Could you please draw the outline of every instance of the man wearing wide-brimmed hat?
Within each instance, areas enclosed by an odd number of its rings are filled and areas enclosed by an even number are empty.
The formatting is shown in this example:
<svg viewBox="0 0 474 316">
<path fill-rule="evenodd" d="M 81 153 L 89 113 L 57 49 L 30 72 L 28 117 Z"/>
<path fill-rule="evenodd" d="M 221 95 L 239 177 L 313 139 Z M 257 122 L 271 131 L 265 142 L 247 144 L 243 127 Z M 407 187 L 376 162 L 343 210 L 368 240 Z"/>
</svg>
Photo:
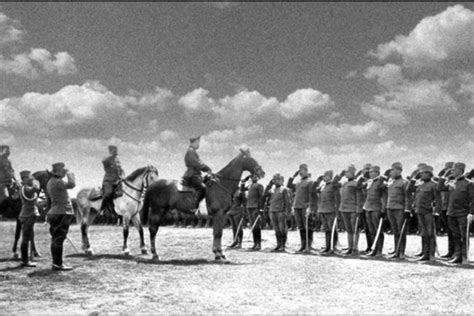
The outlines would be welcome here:
<svg viewBox="0 0 474 316">
<path fill-rule="evenodd" d="M 47 190 L 51 200 L 51 207 L 47 215 L 48 221 L 50 224 L 50 233 L 52 237 L 51 242 L 51 250 L 53 262 L 52 269 L 63 271 L 71 270 L 72 268 L 63 263 L 63 244 L 65 239 L 66 239 L 69 227 L 74 217 L 73 207 L 69 196 L 67 190 L 75 187 L 75 175 L 67 170 L 64 163 L 59 162 L 52 165 L 52 176 L 47 185 Z M 67 175 L 67 182 L 61 180 Z"/>
<path fill-rule="evenodd" d="M 118 158 L 118 147 L 114 145 L 111 145 L 108 147 L 110 155 L 102 161 L 105 173 L 102 184 L 103 188 L 103 197 L 100 209 L 101 213 L 106 209 L 113 211 L 114 207 L 113 202 L 115 195 L 115 193 L 121 184 L 121 180 L 125 175 L 120 162 Z"/>
<path fill-rule="evenodd" d="M 189 139 L 190 144 L 187 150 L 184 158 L 187 169 L 183 177 L 184 184 L 193 187 L 197 192 L 195 208 L 198 208 L 199 204 L 206 194 L 206 187 L 204 183 L 202 178 L 201 171 L 206 172 L 210 174 L 212 170 L 206 164 L 202 163 L 199 156 L 197 152 L 200 146 L 200 141 L 201 137 L 197 136 Z"/>
<path fill-rule="evenodd" d="M 22 203 L 22 207 L 19 215 L 19 219 L 22 225 L 21 259 L 23 267 L 35 267 L 37 263 L 30 262 L 28 254 L 29 252 L 29 245 L 33 238 L 34 234 L 34 225 L 38 216 L 40 215 L 38 210 L 37 203 L 38 194 L 41 192 L 39 184 L 32 176 L 30 171 L 26 170 L 20 172 L 21 181 L 22 185 L 20 191 L 20 196 Z"/>
<path fill-rule="evenodd" d="M 454 252 L 453 258 L 449 261 L 452 263 L 459 263 L 466 262 L 467 256 L 467 241 L 468 235 L 466 235 L 467 227 L 474 214 L 474 183 L 465 178 L 464 173 L 466 166 L 463 162 L 458 162 L 453 165 L 450 175 L 454 181 L 447 183 L 446 182 L 449 170 L 445 172 L 439 181 L 439 189 L 442 191 L 449 191 L 448 210 L 447 214 L 449 226 L 453 236 Z"/>
<path fill-rule="evenodd" d="M 434 256 L 436 248 L 434 219 L 434 215 L 440 213 L 442 202 L 440 192 L 438 189 L 438 185 L 433 179 L 433 167 L 426 165 L 419 168 L 419 176 L 417 175 L 411 179 L 407 189 L 408 196 L 413 203 L 408 203 L 409 211 L 414 203 L 415 211 L 417 217 L 422 241 L 422 256 L 416 259 L 420 261 L 430 261 Z M 415 180 L 419 177 L 419 181 Z M 432 207 L 434 203 L 435 208 Z"/>
</svg>

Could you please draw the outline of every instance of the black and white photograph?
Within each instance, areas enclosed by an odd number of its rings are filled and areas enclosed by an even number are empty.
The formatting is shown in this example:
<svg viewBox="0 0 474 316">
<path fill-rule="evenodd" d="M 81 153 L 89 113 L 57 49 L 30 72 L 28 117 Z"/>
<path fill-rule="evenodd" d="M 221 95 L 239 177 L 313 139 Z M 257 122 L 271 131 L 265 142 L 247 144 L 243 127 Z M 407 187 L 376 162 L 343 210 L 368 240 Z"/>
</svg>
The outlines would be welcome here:
<svg viewBox="0 0 474 316">
<path fill-rule="evenodd" d="M 474 2 L 57 2 L 0 2 L 0 315 L 271 314 L 474 314 L 474 223 Z"/>
</svg>

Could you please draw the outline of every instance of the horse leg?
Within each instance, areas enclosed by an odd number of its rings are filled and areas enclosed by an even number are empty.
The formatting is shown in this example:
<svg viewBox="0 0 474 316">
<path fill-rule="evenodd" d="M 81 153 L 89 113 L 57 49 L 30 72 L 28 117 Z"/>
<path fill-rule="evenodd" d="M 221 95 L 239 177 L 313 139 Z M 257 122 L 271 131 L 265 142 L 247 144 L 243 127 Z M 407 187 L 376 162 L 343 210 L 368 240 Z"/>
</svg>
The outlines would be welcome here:
<svg viewBox="0 0 474 316">
<path fill-rule="evenodd" d="M 91 208 L 87 208 L 89 209 L 83 210 L 81 226 L 82 246 L 83 249 L 86 255 L 91 255 L 94 253 L 93 252 L 90 245 L 88 234 L 88 229 L 92 222 L 95 217 L 95 216 L 92 215 Z"/>
<path fill-rule="evenodd" d="M 159 256 L 157 255 L 155 242 L 156 240 L 156 236 L 158 232 L 160 223 L 160 215 L 158 215 L 150 214 L 148 224 L 149 222 L 150 242 L 151 252 L 153 256 L 152 259 L 155 260 L 159 260 Z"/>
<path fill-rule="evenodd" d="M 130 218 L 128 214 L 123 216 L 123 254 L 126 255 L 130 255 L 130 250 L 128 249 L 127 242 L 129 234 L 129 232 Z"/>
<path fill-rule="evenodd" d="M 140 239 L 140 244 L 141 252 L 142 254 L 146 254 L 148 253 L 145 242 L 144 237 L 144 232 L 143 227 L 139 218 L 138 213 L 132 217 L 132 222 L 134 226 L 135 226 L 139 233 Z"/>
<path fill-rule="evenodd" d="M 218 211 L 213 217 L 213 251 L 215 255 L 215 259 L 218 260 L 225 260 L 226 258 L 222 250 L 222 241 L 221 243 L 222 238 L 223 228 L 225 221 L 225 217 L 223 213 L 223 211 Z"/>
<path fill-rule="evenodd" d="M 16 220 L 16 226 L 15 230 L 14 241 L 12 249 L 13 253 L 13 258 L 18 260 L 19 256 L 17 252 L 18 242 L 20 238 L 22 226 L 21 222 L 18 217 Z"/>
</svg>

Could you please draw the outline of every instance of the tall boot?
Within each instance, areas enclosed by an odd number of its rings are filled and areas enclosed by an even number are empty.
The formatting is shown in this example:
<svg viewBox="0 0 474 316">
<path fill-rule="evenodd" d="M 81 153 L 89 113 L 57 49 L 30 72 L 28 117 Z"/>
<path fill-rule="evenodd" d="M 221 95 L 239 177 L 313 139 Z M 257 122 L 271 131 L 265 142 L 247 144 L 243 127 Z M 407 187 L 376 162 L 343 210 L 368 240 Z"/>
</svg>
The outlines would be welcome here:
<svg viewBox="0 0 474 316">
<path fill-rule="evenodd" d="M 272 250 L 272 252 L 276 252 L 280 250 L 281 246 L 281 237 L 279 232 L 276 232 L 275 234 L 277 243 L 276 247 Z"/>
<path fill-rule="evenodd" d="M 241 229 L 238 233 L 237 241 L 237 245 L 233 248 L 236 249 L 240 249 L 242 248 L 243 232 Z"/>
<path fill-rule="evenodd" d="M 396 254 L 398 242 L 399 242 L 400 234 L 394 234 L 394 246 L 393 250 L 388 253 L 390 255 L 394 255 Z"/>
<path fill-rule="evenodd" d="M 306 250 L 309 251 L 312 249 L 313 234 L 313 231 L 314 230 L 310 229 L 308 231 L 308 247 L 310 247 Z"/>
<path fill-rule="evenodd" d="M 320 252 L 323 253 L 328 253 L 331 249 L 331 231 L 326 231 L 325 234 L 325 248 Z"/>
<path fill-rule="evenodd" d="M 299 231 L 300 235 L 301 245 L 297 252 L 303 252 L 305 250 L 306 246 L 306 230 L 304 229 L 300 229 Z"/>
<path fill-rule="evenodd" d="M 451 231 L 448 231 L 448 252 L 444 255 L 441 256 L 441 258 L 449 259 L 453 257 L 455 249 L 454 244 L 453 237 Z"/>
<path fill-rule="evenodd" d="M 424 249 L 423 251 L 424 248 L 423 237 L 421 238 L 422 240 L 422 247 L 420 251 L 420 252 L 417 253 L 413 256 L 418 257 L 422 257 L 424 253 Z"/>
<path fill-rule="evenodd" d="M 257 248 L 257 242 L 258 244 L 257 239 L 258 239 L 257 235 L 257 232 L 255 228 L 252 232 L 253 240 L 254 243 L 253 246 L 249 249 L 254 250 L 255 250 L 256 246 Z"/>
<path fill-rule="evenodd" d="M 254 250 L 261 250 L 261 230 L 259 229 L 255 231 L 256 235 L 256 248 L 255 246 Z"/>
<path fill-rule="evenodd" d="M 422 256 L 421 256 L 415 260 L 418 261 L 429 261 L 430 259 L 430 238 L 428 237 L 422 236 Z"/>
<path fill-rule="evenodd" d="M 435 236 L 430 236 L 429 239 L 429 252 L 430 260 L 434 260 L 435 256 L 436 248 L 436 243 Z"/>
<path fill-rule="evenodd" d="M 454 254 L 451 260 L 449 260 L 449 263 L 462 263 L 463 257 L 463 250 L 462 243 L 461 239 L 455 238 L 453 238 L 453 242 L 454 246 L 455 249 Z"/>
<path fill-rule="evenodd" d="M 287 239 L 287 232 L 283 233 L 282 232 L 281 239 L 281 245 L 280 250 L 281 252 L 285 252 L 286 243 Z"/>
<path fill-rule="evenodd" d="M 353 233 L 347 233 L 348 239 L 348 249 L 343 253 L 350 256 L 353 252 L 354 233 L 353 235 Z"/>
</svg>

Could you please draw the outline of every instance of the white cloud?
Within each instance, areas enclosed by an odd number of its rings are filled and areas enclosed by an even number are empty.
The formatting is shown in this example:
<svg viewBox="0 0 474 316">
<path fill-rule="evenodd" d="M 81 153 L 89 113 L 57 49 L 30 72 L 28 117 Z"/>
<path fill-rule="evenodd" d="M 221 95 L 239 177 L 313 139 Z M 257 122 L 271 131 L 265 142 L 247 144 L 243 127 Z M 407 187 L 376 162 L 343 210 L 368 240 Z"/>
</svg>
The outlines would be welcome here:
<svg viewBox="0 0 474 316">
<path fill-rule="evenodd" d="M 370 79 L 376 79 L 379 84 L 387 88 L 395 86 L 402 83 L 403 79 L 402 70 L 400 66 L 393 64 L 388 63 L 383 66 L 372 66 L 367 69 L 364 75 L 365 78 Z"/>
<path fill-rule="evenodd" d="M 469 125 L 474 127 L 474 117 L 471 117 L 468 122 L 469 122 Z"/>
<path fill-rule="evenodd" d="M 306 89 L 299 89 L 294 92 L 288 96 L 286 100 L 280 105 L 280 111 L 283 116 L 290 119 L 298 117 L 303 115 L 310 114 L 315 111 L 317 111 L 332 107 L 334 104 L 329 95 L 325 94 L 313 89 L 308 88 Z"/>
<path fill-rule="evenodd" d="M 43 74 L 69 75 L 78 71 L 74 62 L 74 58 L 67 52 L 59 52 L 54 54 L 43 48 L 31 48 L 30 52 L 16 53 L 8 56 L 5 52 L 8 45 L 21 43 L 24 32 L 17 27 L 19 23 L 15 20 L 9 18 L 0 11 L 0 50 L 0 73 L 12 74 L 32 79 L 37 79 Z"/>
<path fill-rule="evenodd" d="M 377 47 L 376 51 L 371 53 L 382 61 L 394 55 L 401 57 L 405 66 L 414 68 L 425 67 L 430 67 L 443 61 L 455 59 L 463 59 L 472 55 L 474 51 L 474 12 L 465 8 L 461 5 L 455 5 L 436 15 L 427 17 L 421 20 L 408 36 L 400 35 L 390 42 L 382 44 Z"/>
<path fill-rule="evenodd" d="M 212 98 L 208 97 L 209 91 L 203 88 L 199 88 L 190 92 L 183 96 L 179 99 L 178 103 L 186 109 L 192 111 L 210 111 L 215 107 L 215 102 Z"/>
<path fill-rule="evenodd" d="M 367 103 L 363 103 L 361 106 L 362 113 L 377 121 L 381 121 L 390 125 L 403 125 L 408 123 L 409 121 L 408 117 L 398 110 L 391 109 L 385 108 L 381 106 Z"/>
<path fill-rule="evenodd" d="M 310 129 L 301 133 L 301 138 L 310 143 L 318 143 L 322 144 L 333 143 L 339 143 L 358 142 L 366 140 L 369 138 L 377 138 L 384 135 L 384 131 L 381 125 L 374 121 L 370 121 L 364 124 L 357 124 L 353 125 L 345 123 L 339 125 L 327 124 L 320 122 L 315 123 Z"/>
</svg>

